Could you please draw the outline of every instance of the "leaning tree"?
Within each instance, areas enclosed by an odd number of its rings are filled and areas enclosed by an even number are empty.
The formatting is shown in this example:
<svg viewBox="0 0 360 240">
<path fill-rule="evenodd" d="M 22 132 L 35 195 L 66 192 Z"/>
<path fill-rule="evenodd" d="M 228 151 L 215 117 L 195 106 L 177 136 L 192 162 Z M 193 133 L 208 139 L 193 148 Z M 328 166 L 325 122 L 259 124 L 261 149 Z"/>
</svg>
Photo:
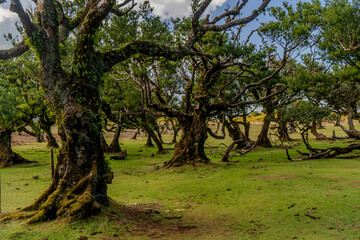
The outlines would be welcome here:
<svg viewBox="0 0 360 240">
<path fill-rule="evenodd" d="M 110 204 L 107 195 L 107 185 L 112 179 L 112 173 L 104 160 L 104 156 L 100 144 L 101 125 L 100 112 L 100 89 L 103 75 L 115 65 L 130 58 L 134 55 L 162 56 L 172 60 L 176 60 L 185 56 L 200 55 L 194 47 L 203 33 L 211 31 L 223 31 L 231 27 L 249 22 L 256 18 L 271 0 L 263 0 L 261 6 L 247 17 L 241 18 L 230 18 L 239 15 L 241 9 L 246 5 L 247 1 L 239 2 L 236 7 L 212 19 L 199 20 L 212 1 L 208 0 L 201 1 L 196 7 L 191 23 L 190 34 L 186 36 L 186 40 L 180 46 L 172 47 L 160 45 L 153 41 L 141 40 L 135 40 L 124 44 L 119 48 L 100 51 L 97 44 L 102 41 L 97 36 L 98 30 L 103 26 L 104 20 L 127 14 L 135 5 L 133 1 L 127 0 L 118 3 L 114 0 L 96 0 L 71 2 L 46 0 L 37 2 L 36 14 L 29 16 L 29 12 L 24 10 L 20 0 L 11 0 L 10 10 L 18 15 L 24 29 L 24 41 L 12 49 L 0 51 L 0 60 L 15 57 L 27 51 L 30 47 L 34 49 L 40 62 L 40 81 L 47 100 L 60 119 L 61 138 L 64 143 L 58 154 L 58 159 L 53 180 L 50 185 L 35 202 L 16 213 L 5 218 L 31 217 L 28 222 L 44 221 L 50 219 L 66 217 L 74 220 L 84 218 L 97 213 L 101 210 L 101 206 Z M 67 44 L 73 44 L 74 51 L 66 51 Z M 230 15 L 229 21 L 223 22 Z M 67 62 L 61 61 L 67 58 Z"/>
</svg>

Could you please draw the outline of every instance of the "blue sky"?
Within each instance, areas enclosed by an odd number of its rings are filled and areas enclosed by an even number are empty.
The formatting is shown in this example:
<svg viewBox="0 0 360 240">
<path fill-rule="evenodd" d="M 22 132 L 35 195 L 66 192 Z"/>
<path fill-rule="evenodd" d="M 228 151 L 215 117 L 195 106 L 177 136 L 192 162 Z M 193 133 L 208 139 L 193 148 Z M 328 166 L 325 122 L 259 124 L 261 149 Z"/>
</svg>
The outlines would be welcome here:
<svg viewBox="0 0 360 240">
<path fill-rule="evenodd" d="M 176 17 L 181 17 L 188 16 L 191 12 L 190 4 L 191 0 L 150 0 L 150 2 L 154 8 L 154 13 L 160 16 L 164 19 L 168 18 L 169 16 Z M 0 6 L 0 49 L 5 49 L 10 47 L 10 43 L 6 42 L 3 36 L 4 34 L 11 33 L 16 34 L 16 30 L 14 28 L 14 23 L 18 20 L 15 14 L 11 13 L 8 8 L 9 6 L 10 0 L 9 0 L 4 4 Z M 217 15 L 223 11 L 228 5 L 233 6 L 238 0 L 213 0 L 208 12 L 213 16 Z M 242 13 L 244 17 L 245 16 L 250 15 L 252 11 L 260 6 L 263 0 L 250 0 Z M 259 24 L 259 22 L 263 22 L 268 21 L 269 17 L 267 16 L 261 15 L 258 20 L 251 23 L 248 27 L 250 29 L 255 29 Z M 283 1 L 275 0 L 270 1 L 270 6 L 277 6 L 281 5 Z M 30 6 L 29 2 L 26 0 L 22 0 L 24 7 Z M 300 1 L 297 0 L 288 0 L 288 2 L 294 4 Z M 144 0 L 135 0 L 139 3 Z"/>
</svg>

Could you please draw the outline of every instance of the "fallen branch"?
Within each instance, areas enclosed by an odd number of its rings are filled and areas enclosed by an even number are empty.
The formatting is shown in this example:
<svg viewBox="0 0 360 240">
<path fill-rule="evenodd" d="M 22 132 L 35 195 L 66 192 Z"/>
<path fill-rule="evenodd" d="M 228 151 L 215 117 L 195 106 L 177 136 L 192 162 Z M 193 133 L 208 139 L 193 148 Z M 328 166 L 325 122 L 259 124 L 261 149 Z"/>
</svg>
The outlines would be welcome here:
<svg viewBox="0 0 360 240">
<path fill-rule="evenodd" d="M 319 152 L 315 154 L 310 154 L 312 153 L 307 154 L 307 157 L 296 159 L 292 159 L 289 154 L 287 147 L 286 149 L 286 153 L 289 161 L 301 161 L 315 159 L 326 159 L 333 158 L 339 155 L 350 153 L 355 150 L 360 150 L 360 144 L 352 144 L 344 148 L 338 147 L 333 147 L 326 149 L 324 149 Z M 300 154 L 304 155 L 306 154 L 298 151 Z"/>
</svg>

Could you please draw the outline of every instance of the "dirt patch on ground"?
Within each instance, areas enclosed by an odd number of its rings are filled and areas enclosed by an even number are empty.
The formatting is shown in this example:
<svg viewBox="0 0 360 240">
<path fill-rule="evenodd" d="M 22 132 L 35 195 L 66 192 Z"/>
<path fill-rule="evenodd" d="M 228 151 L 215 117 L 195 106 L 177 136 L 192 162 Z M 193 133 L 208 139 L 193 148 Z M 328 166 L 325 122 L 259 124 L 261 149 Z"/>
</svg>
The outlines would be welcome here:
<svg viewBox="0 0 360 240">
<path fill-rule="evenodd" d="M 34 137 L 24 132 L 20 133 L 16 132 L 12 134 L 12 145 L 14 146 L 19 145 L 32 144 L 37 142 L 37 139 Z M 121 133 L 120 138 L 132 138 L 136 130 L 126 130 Z M 58 134 L 57 133 L 57 128 L 54 128 L 52 132 L 53 132 L 53 135 L 56 139 L 58 143 L 60 142 L 60 138 Z M 105 134 L 105 138 L 106 137 L 112 138 L 114 134 L 113 132 L 106 132 Z M 145 133 L 141 132 L 136 136 L 140 137 L 144 137 L 146 136 Z"/>
<path fill-rule="evenodd" d="M 290 179 L 297 178 L 297 176 L 293 175 L 269 175 L 265 176 L 259 176 L 259 178 L 264 179 Z"/>
<path fill-rule="evenodd" d="M 333 175 L 324 175 L 320 177 L 323 178 L 330 180 L 331 181 L 332 181 L 336 182 L 346 180 L 347 178 L 341 176 Z"/>
<path fill-rule="evenodd" d="M 193 230 L 197 230 L 197 226 L 191 224 L 187 224 L 182 218 L 183 216 L 179 213 L 162 212 L 161 208 L 161 204 L 156 203 L 154 204 L 131 204 L 128 206 L 117 205 L 115 210 L 107 214 L 111 221 L 115 221 L 119 226 L 123 226 L 125 228 L 113 233 L 113 237 L 97 238 L 98 240 L 127 239 L 134 239 L 132 238 L 141 239 L 180 239 L 185 237 L 190 238 L 193 236 Z M 180 236 L 182 238 L 175 238 Z"/>
<path fill-rule="evenodd" d="M 360 188 L 360 180 L 350 180 L 352 181 L 348 181 L 346 182 L 341 184 L 342 186 L 346 186 L 349 185 L 354 188 Z"/>
</svg>

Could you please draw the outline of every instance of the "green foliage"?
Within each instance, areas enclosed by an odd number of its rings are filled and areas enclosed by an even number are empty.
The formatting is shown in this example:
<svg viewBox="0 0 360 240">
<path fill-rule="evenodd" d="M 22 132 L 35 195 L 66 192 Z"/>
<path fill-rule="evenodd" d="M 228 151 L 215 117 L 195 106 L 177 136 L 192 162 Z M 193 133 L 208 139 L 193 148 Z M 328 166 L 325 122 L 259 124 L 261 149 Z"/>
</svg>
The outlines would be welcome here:
<svg viewBox="0 0 360 240">
<path fill-rule="evenodd" d="M 318 105 L 312 104 L 311 102 L 307 101 L 302 101 L 293 107 L 291 107 L 287 110 L 286 117 L 289 120 L 286 122 L 296 122 L 298 127 L 301 129 L 308 130 L 312 127 L 313 124 L 319 122 L 323 120 L 331 114 L 331 109 L 327 107 L 322 107 Z"/>
<path fill-rule="evenodd" d="M 27 118 L 28 119 L 27 115 L 24 113 L 30 111 L 26 104 L 20 89 L 9 83 L 4 72 L 3 73 L 4 69 L 1 69 L 0 76 L 0 130 L 12 131 L 16 131 L 18 127 L 22 126 Z"/>
<path fill-rule="evenodd" d="M 272 43 L 275 43 L 283 48 L 306 46 L 314 40 L 312 34 L 318 27 L 320 18 L 321 8 L 320 1 L 317 0 L 312 3 L 298 2 L 295 7 L 285 1 L 283 3 L 283 7 L 272 7 L 270 10 L 270 15 L 277 20 L 262 24 L 260 31 L 260 35 L 267 39 L 270 42 L 268 47 L 273 48 L 277 46 Z"/>
<path fill-rule="evenodd" d="M 346 0 L 328 0 L 325 5 L 321 28 L 321 35 L 322 39 L 319 43 L 320 48 L 324 50 L 328 58 L 341 62 L 344 62 L 351 65 L 357 65 L 360 58 L 360 51 L 355 50 L 356 46 L 360 46 L 360 31 L 359 27 L 360 23 L 360 1 L 356 0 L 352 1 Z M 348 49 L 347 51 L 343 49 Z"/>
</svg>

